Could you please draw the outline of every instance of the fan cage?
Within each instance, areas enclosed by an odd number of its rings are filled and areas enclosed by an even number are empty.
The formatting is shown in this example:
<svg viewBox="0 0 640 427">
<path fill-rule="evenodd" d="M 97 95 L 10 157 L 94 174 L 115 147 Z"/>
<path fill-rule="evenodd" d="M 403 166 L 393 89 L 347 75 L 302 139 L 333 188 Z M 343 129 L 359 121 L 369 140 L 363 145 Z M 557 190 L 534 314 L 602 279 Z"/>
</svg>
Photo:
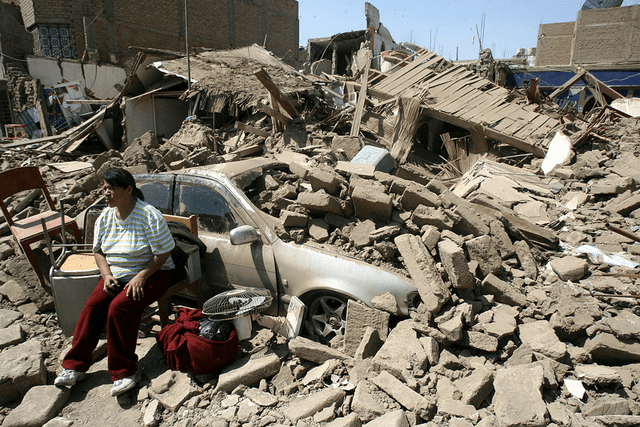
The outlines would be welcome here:
<svg viewBox="0 0 640 427">
<path fill-rule="evenodd" d="M 256 288 L 241 288 L 223 292 L 211 298 L 204 303 L 203 308 L 203 314 L 213 320 L 232 320 L 252 314 L 260 312 L 266 309 L 270 306 L 273 299 L 268 290 Z"/>
</svg>

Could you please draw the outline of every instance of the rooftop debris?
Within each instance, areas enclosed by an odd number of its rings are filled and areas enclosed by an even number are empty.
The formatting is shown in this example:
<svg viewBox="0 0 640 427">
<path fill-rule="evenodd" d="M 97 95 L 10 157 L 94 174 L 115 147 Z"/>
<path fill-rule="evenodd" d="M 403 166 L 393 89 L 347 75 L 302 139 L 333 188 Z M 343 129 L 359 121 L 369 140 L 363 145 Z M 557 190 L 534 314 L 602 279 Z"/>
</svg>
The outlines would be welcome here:
<svg viewBox="0 0 640 427">
<path fill-rule="evenodd" d="M 145 324 L 141 362 L 147 380 L 136 397 L 128 397 L 147 425 L 206 425 L 219 421 L 257 425 L 419 425 L 638 425 L 640 319 L 638 315 L 640 245 L 635 238 L 640 219 L 640 121 L 607 105 L 582 118 L 564 113 L 539 96 L 509 91 L 420 47 L 394 70 L 383 73 L 362 66 L 358 78 L 330 75 L 308 76 L 276 64 L 257 47 L 249 47 L 242 58 L 215 52 L 201 53 L 195 61 L 194 87 L 186 94 L 182 58 L 154 67 L 171 73 L 182 99 L 198 99 L 196 111 L 219 114 L 220 121 L 210 128 L 208 118 L 186 120 L 173 136 L 147 132 L 126 146 L 107 150 L 93 132 L 105 118 L 121 118 L 117 101 L 68 133 L 49 139 L 2 143 L 0 171 L 29 164 L 39 166 L 54 196 L 64 198 L 66 214 L 77 215 L 97 199 L 101 173 L 117 164 L 136 172 L 157 172 L 263 156 L 287 162 L 291 173 L 269 172 L 248 188 L 257 207 L 280 219 L 279 236 L 284 240 L 325 245 L 413 279 L 424 302 L 407 319 L 397 318 L 393 301 L 381 294 L 370 308 L 350 300 L 345 334 L 324 345 L 300 336 L 291 340 L 266 328 L 257 328 L 251 340 L 243 343 L 237 360 L 216 374 L 195 377 L 167 370 L 154 351 L 156 324 Z M 59 331 L 50 295 L 40 287 L 14 242 L 0 225 L 0 371 L 10 381 L 0 384 L 3 426 L 32 415 L 28 409 L 42 392 L 53 409 L 70 420 L 89 403 L 106 415 L 121 414 L 124 409 L 98 395 L 60 395 L 49 385 L 68 341 Z M 571 142 L 566 156 L 543 173 L 542 167 L 550 142 L 558 134 Z M 42 200 L 21 204 L 26 195 L 10 202 L 27 216 L 38 211 Z M 87 378 L 97 386 L 102 379 L 97 372 Z M 28 360 L 33 370 L 17 369 Z"/>
</svg>

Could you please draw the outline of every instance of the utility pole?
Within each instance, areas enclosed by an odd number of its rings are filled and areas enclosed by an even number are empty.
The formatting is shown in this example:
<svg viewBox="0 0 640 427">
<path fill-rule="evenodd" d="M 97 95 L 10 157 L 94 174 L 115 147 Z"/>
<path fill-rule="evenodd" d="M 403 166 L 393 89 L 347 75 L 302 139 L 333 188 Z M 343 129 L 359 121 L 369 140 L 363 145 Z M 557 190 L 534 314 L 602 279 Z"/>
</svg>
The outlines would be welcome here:
<svg viewBox="0 0 640 427">
<path fill-rule="evenodd" d="M 192 115 L 191 114 L 192 108 L 191 85 L 190 60 L 189 32 L 189 28 L 188 5 L 188 0 L 185 0 L 185 27 L 186 47 L 187 57 L 188 91 L 189 107 L 188 112 L 188 116 Z"/>
</svg>

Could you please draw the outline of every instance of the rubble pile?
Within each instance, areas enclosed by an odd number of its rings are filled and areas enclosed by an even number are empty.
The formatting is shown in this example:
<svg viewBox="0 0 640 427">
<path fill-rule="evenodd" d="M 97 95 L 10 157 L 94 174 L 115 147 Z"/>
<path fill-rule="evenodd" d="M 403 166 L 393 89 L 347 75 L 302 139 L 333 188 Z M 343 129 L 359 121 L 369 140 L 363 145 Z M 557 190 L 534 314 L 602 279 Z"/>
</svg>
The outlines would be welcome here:
<svg viewBox="0 0 640 427">
<path fill-rule="evenodd" d="M 212 375 L 195 376 L 168 370 L 155 343 L 153 325 L 141 332 L 141 365 L 145 378 L 136 391 L 119 397 L 118 404 L 138 411 L 140 422 L 147 426 L 403 426 L 630 426 L 640 424 L 639 388 L 640 376 L 640 318 L 637 311 L 640 246 L 634 236 L 640 216 L 639 120 L 610 113 L 593 116 L 588 127 L 573 134 L 569 154 L 545 175 L 540 168 L 544 160 L 523 156 L 516 166 L 494 155 L 483 156 L 456 182 L 446 179 L 440 167 L 427 168 L 410 162 L 387 169 L 382 162 L 368 169 L 350 161 L 361 151 L 385 145 L 362 136 L 348 136 L 348 121 L 357 121 L 355 112 L 329 112 L 326 102 L 303 100 L 300 117 L 254 111 L 244 120 L 215 131 L 191 118 L 169 139 L 148 132 L 123 149 L 74 158 L 38 153 L 28 146 L 2 150 L 2 170 L 29 164 L 38 165 L 56 199 L 63 198 L 63 210 L 77 216 L 99 197 L 100 176 L 111 167 L 125 167 L 134 173 L 159 172 L 232 161 L 255 155 L 273 158 L 281 163 L 242 188 L 258 207 L 279 220 L 278 234 L 283 240 L 328 245 L 413 280 L 421 299 L 408 318 L 399 317 L 394 296 L 378 295 L 369 307 L 358 301 L 348 301 L 345 332 L 324 343 L 300 336 L 289 340 L 267 328 L 257 328 L 251 340 L 243 343 L 237 360 Z M 80 406 L 69 398 L 74 392 L 51 386 L 68 342 L 58 327 L 51 296 L 41 287 L 5 226 L 0 225 L 0 363 L 0 425 L 67 425 Z M 104 386 L 106 361 L 101 358 L 85 381 L 96 387 Z M 118 414 L 122 407 L 83 392 L 98 408 Z M 36 196 L 23 211 L 26 217 L 40 211 L 42 202 Z M 275 116 L 288 123 L 284 131 L 277 130 Z M 18 197 L 9 204 L 16 211 L 24 198 Z"/>
</svg>

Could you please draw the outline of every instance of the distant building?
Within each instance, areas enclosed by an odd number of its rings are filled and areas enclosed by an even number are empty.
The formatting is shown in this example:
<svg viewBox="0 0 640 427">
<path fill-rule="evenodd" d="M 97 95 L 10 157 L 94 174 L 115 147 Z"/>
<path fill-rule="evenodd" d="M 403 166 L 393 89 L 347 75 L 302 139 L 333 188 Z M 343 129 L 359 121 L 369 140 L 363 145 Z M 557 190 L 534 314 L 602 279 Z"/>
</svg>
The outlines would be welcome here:
<svg viewBox="0 0 640 427">
<path fill-rule="evenodd" d="M 640 6 L 629 6 L 582 10 L 578 12 L 577 20 L 572 22 L 540 24 L 535 61 L 535 66 L 519 67 L 511 66 L 511 72 L 507 80 L 507 85 L 523 87 L 523 82 L 538 77 L 541 91 L 550 93 L 573 77 L 575 68 L 580 66 L 587 70 L 598 79 L 624 96 L 631 97 L 640 97 Z M 576 108 L 581 111 L 590 109 L 595 104 L 595 99 L 582 82 L 578 82 L 555 99 L 561 106 L 568 105 Z"/>
<path fill-rule="evenodd" d="M 25 28 L 31 33 L 33 40 L 33 53 L 38 56 L 45 56 L 89 60 L 129 65 L 135 56 L 135 51 L 129 50 L 130 46 L 185 52 L 185 3 L 181 0 L 155 0 L 151 2 L 121 0 L 20 0 L 20 8 Z M 298 2 L 294 0 L 191 0 L 188 4 L 190 46 L 223 49 L 259 44 L 286 60 L 297 60 L 299 31 Z"/>
</svg>

